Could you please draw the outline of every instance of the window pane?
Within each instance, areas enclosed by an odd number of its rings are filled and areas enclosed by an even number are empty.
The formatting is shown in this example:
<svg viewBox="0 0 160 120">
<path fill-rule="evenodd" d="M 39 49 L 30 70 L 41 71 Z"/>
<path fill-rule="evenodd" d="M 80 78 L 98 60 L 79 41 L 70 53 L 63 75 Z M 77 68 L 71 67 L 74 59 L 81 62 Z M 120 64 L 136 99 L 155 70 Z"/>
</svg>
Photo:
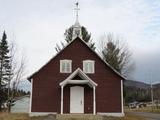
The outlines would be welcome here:
<svg viewBox="0 0 160 120">
<path fill-rule="evenodd" d="M 85 62 L 85 72 L 88 73 L 88 64 L 89 63 Z"/>
<path fill-rule="evenodd" d="M 70 60 L 63 60 L 59 61 L 61 62 L 60 66 L 61 64 L 60 68 L 62 73 L 70 73 L 71 71 L 71 65 L 72 61 Z"/>
<path fill-rule="evenodd" d="M 92 73 L 93 71 L 93 63 L 91 61 L 89 64 L 89 70 L 88 68 L 89 73 Z"/>
<path fill-rule="evenodd" d="M 62 62 L 62 72 L 65 72 L 65 64 L 66 63 Z"/>
<path fill-rule="evenodd" d="M 70 62 L 66 62 L 66 72 L 70 72 Z"/>
<path fill-rule="evenodd" d="M 83 62 L 83 71 L 86 73 L 94 73 L 94 61 L 88 60 L 84 61 Z"/>
</svg>

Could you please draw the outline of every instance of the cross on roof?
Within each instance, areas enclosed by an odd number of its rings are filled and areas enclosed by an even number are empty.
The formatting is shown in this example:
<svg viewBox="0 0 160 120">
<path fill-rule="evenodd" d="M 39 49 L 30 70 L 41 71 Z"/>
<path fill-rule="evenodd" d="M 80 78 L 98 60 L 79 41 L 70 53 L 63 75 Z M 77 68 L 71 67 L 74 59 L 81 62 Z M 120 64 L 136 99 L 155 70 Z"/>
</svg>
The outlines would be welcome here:
<svg viewBox="0 0 160 120">
<path fill-rule="evenodd" d="M 75 3 L 76 7 L 75 9 L 76 13 L 76 21 L 78 21 L 78 11 L 80 10 L 79 7 L 79 3 L 77 2 Z"/>
</svg>

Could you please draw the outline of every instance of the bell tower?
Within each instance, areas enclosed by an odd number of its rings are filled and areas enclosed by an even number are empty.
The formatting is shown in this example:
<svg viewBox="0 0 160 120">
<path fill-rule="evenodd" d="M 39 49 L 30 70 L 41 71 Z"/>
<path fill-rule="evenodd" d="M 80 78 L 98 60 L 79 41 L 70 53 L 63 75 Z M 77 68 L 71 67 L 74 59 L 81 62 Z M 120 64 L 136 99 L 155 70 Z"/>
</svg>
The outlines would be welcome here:
<svg viewBox="0 0 160 120">
<path fill-rule="evenodd" d="M 73 27 L 73 31 L 72 40 L 76 38 L 77 37 L 81 38 L 82 40 L 82 27 L 79 22 L 78 19 L 79 15 L 78 17 L 79 14 L 78 13 L 79 9 L 80 11 L 79 7 L 79 3 L 78 2 L 74 5 L 76 5 L 75 12 L 76 10 L 76 19 L 75 24 L 71 27 Z"/>
</svg>

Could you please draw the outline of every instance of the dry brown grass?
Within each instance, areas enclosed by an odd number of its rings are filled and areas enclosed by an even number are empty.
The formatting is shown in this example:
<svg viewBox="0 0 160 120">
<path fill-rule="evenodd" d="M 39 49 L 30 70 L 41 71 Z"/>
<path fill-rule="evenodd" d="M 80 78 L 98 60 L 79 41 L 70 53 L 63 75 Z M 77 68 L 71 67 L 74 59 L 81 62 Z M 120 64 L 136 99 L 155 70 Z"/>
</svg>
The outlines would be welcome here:
<svg viewBox="0 0 160 120">
<path fill-rule="evenodd" d="M 51 115 L 45 116 L 29 117 L 29 115 L 28 114 L 16 113 L 0 113 L 0 120 L 55 120 L 55 116 Z"/>
<path fill-rule="evenodd" d="M 160 106 L 159 108 L 153 107 L 147 107 L 135 109 L 130 109 L 126 107 L 125 110 L 127 112 L 133 111 L 140 112 L 147 112 L 156 113 L 160 113 Z"/>
<path fill-rule="evenodd" d="M 6 113 L 0 113 L 0 120 L 30 120 L 28 114 L 24 114 L 18 113 L 14 114 Z"/>
<path fill-rule="evenodd" d="M 18 113 L 15 114 L 11 113 L 13 114 L 4 113 L 0 113 L 0 120 L 54 120 L 55 118 L 55 116 L 49 115 L 50 116 L 36 117 L 29 117 L 28 114 L 19 114 L 21 113 L 17 114 Z M 135 115 L 126 114 L 126 116 L 124 117 L 118 118 L 120 117 L 106 117 L 108 116 L 103 117 L 103 120 L 146 120 L 142 117 L 134 116 Z"/>
<path fill-rule="evenodd" d="M 145 120 L 145 118 L 139 116 L 129 115 L 131 114 L 126 114 L 125 117 L 104 117 L 104 119 L 102 120 Z"/>
</svg>

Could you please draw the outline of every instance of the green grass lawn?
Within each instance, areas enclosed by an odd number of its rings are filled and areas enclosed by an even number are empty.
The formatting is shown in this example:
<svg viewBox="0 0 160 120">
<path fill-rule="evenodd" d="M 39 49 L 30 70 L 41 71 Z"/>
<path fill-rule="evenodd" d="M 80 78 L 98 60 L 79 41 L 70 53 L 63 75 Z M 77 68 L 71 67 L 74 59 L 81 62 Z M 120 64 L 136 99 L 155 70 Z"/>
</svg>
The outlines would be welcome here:
<svg viewBox="0 0 160 120">
<path fill-rule="evenodd" d="M 50 116 L 36 117 L 29 117 L 28 114 L 19 114 L 21 113 L 17 114 L 15 114 L 11 113 L 13 114 L 4 113 L 0 113 L 0 120 L 47 120 L 45 119 L 49 120 L 49 118 L 52 120 L 56 119 L 55 118 L 55 116 L 49 115 Z M 120 117 L 122 118 L 118 117 L 106 117 L 108 116 L 103 117 L 103 120 L 146 120 L 142 117 L 135 116 L 127 114 L 126 115 L 125 117 Z M 66 119 L 69 120 L 76 120 L 74 119 Z"/>
</svg>

